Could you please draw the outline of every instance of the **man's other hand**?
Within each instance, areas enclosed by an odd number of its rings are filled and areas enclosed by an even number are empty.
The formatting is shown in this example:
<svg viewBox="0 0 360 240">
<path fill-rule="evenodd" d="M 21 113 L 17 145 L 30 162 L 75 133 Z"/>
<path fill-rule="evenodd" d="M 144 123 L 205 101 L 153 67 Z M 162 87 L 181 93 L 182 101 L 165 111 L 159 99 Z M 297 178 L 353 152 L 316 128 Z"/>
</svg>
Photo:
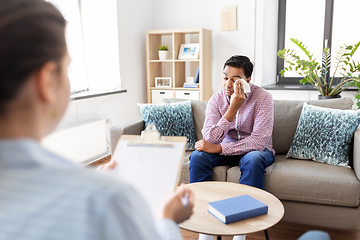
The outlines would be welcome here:
<svg viewBox="0 0 360 240">
<path fill-rule="evenodd" d="M 220 144 L 213 144 L 203 139 L 201 139 L 195 143 L 195 149 L 198 151 L 203 151 L 212 154 L 216 153 L 220 153 L 222 152 L 222 148 Z"/>
</svg>

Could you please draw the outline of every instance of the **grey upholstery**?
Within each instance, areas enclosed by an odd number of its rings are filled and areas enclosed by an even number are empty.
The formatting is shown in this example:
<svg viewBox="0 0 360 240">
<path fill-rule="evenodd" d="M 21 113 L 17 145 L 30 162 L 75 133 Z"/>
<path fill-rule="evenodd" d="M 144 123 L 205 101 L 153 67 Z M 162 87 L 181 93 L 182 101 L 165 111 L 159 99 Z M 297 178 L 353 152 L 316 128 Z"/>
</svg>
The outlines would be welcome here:
<svg viewBox="0 0 360 240">
<path fill-rule="evenodd" d="M 123 134 L 128 135 L 140 135 L 142 130 L 144 130 L 145 126 L 145 124 L 142 118 L 140 117 L 135 119 L 116 126 L 113 126 L 110 130 L 110 131 L 111 150 L 113 154 L 116 147 L 118 141 Z"/>
<path fill-rule="evenodd" d="M 299 223 L 334 228 L 360 230 L 360 207 L 360 128 L 354 133 L 353 160 L 353 168 L 338 167 L 308 160 L 286 159 L 285 155 L 289 149 L 292 142 L 304 101 L 286 101 L 274 100 L 274 119 L 273 144 L 276 154 L 274 164 L 266 169 L 264 189 L 278 197 L 284 203 L 285 209 L 284 220 Z M 144 127 L 144 122 L 139 118 L 111 129 L 112 148 L 122 134 L 140 134 Z M 218 181 L 238 182 L 241 173 L 239 167 L 220 166 L 213 169 L 212 179 Z M 198 140 L 202 138 L 201 131 L 205 117 L 205 112 L 207 101 L 197 101 L 191 100 L 196 138 Z M 307 101 L 307 103 L 318 106 L 340 109 L 351 109 L 353 102 L 350 98 L 339 98 L 341 99 L 327 100 Z M 186 151 L 179 181 L 189 183 L 189 157 L 192 151 Z M 166 99 L 167 102 L 184 101 L 179 99 Z"/>
<path fill-rule="evenodd" d="M 273 142 L 273 146 L 277 154 L 286 154 L 290 148 L 293 138 L 295 134 L 298 122 L 302 109 L 304 101 L 288 101 L 274 100 L 274 119 Z M 305 101 L 309 104 L 317 106 L 338 109 L 351 109 L 353 102 L 350 98 L 341 98 L 339 99 L 333 99 L 324 101 L 322 100 Z"/>
</svg>

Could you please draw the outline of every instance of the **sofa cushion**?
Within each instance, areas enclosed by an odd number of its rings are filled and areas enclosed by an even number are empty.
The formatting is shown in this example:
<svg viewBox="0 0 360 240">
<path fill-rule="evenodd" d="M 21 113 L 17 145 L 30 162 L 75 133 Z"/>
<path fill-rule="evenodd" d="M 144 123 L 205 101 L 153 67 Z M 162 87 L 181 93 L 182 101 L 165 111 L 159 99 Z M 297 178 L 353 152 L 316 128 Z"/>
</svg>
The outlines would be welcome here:
<svg viewBox="0 0 360 240">
<path fill-rule="evenodd" d="M 274 100 L 274 118 L 273 141 L 273 147 L 277 154 L 286 154 L 289 150 L 296 131 L 296 129 L 303 105 L 304 101 L 294 101 Z M 307 103 L 315 106 L 326 107 L 336 109 L 351 109 L 353 102 L 350 98 L 340 98 L 338 99 L 322 100 L 318 100 L 306 101 Z"/>
<path fill-rule="evenodd" d="M 302 160 L 286 159 L 285 155 L 276 155 L 275 162 L 266 169 L 265 177 L 264 190 L 268 191 L 282 200 L 287 200 L 312 203 L 334 205 L 352 207 L 356 207 L 359 205 L 360 193 L 360 183 L 352 169 L 348 168 L 334 166 L 316 162 L 309 160 Z"/>
<path fill-rule="evenodd" d="M 186 151 L 184 155 L 184 157 L 182 165 L 180 180 L 180 183 L 190 183 L 189 169 L 189 165 L 190 163 L 189 158 L 192 152 L 193 151 Z M 212 178 L 213 181 L 226 181 L 227 179 L 227 170 L 231 167 L 227 166 L 218 166 L 213 169 Z"/>
<path fill-rule="evenodd" d="M 311 203 L 355 207 L 359 206 L 360 190 L 360 184 L 353 170 L 346 168 L 320 163 L 309 160 L 295 160 L 286 159 L 285 155 L 276 155 L 274 163 L 266 169 L 264 185 L 264 190 L 273 194 L 281 200 L 286 200 Z M 228 169 L 227 174 L 227 181 L 237 183 L 240 177 L 240 168 L 236 166 Z"/>
<path fill-rule="evenodd" d="M 191 155 L 192 151 L 185 151 L 185 152 L 182 164 L 181 174 L 179 182 L 182 183 L 190 183 L 189 170 L 189 163 L 190 165 L 189 156 Z"/>
<path fill-rule="evenodd" d="M 304 104 L 293 141 L 289 151 L 286 156 L 301 159 L 311 159 L 315 161 L 340 166 L 347 167 L 349 162 L 350 146 L 353 135 L 359 125 L 360 119 L 360 111 L 332 109 L 313 106 L 304 103 Z"/>
<path fill-rule="evenodd" d="M 203 101 L 191 100 L 192 112 L 193 110 L 194 125 L 196 141 L 203 139 L 202 133 L 201 130 L 202 130 L 205 119 L 205 112 L 208 101 Z"/>
<path fill-rule="evenodd" d="M 190 183 L 190 179 L 189 168 L 190 162 L 189 158 L 192 152 L 193 151 L 186 151 L 184 155 L 183 163 L 182 165 L 180 179 L 180 183 Z M 225 182 L 227 178 L 227 170 L 231 167 L 227 166 L 218 166 L 213 169 L 213 172 L 211 177 L 213 181 L 221 181 Z"/>
<path fill-rule="evenodd" d="M 187 143 L 186 150 L 193 150 L 195 146 L 195 136 L 193 118 L 190 101 L 186 101 L 184 102 L 175 103 L 169 104 L 138 104 L 143 119 L 145 123 L 145 128 L 150 124 L 155 124 L 157 129 L 162 136 L 187 136 Z"/>
<path fill-rule="evenodd" d="M 191 100 L 191 105 L 193 116 L 195 135 L 196 142 L 197 141 L 203 139 L 201 131 L 202 130 L 205 119 L 205 112 L 208 101 Z M 186 99 L 174 98 L 167 98 L 162 101 L 165 103 L 172 103 L 176 102 L 187 101 Z"/>
</svg>

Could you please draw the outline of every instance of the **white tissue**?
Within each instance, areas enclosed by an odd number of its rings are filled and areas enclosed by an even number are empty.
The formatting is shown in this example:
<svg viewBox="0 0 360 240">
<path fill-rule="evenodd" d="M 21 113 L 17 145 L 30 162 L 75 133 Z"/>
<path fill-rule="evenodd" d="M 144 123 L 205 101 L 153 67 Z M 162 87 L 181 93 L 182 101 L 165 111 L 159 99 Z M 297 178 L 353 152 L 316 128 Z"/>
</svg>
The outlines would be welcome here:
<svg viewBox="0 0 360 240">
<path fill-rule="evenodd" d="M 250 91 L 250 86 L 244 79 L 240 79 L 240 81 L 242 84 L 244 91 L 244 93 L 249 93 Z"/>
</svg>

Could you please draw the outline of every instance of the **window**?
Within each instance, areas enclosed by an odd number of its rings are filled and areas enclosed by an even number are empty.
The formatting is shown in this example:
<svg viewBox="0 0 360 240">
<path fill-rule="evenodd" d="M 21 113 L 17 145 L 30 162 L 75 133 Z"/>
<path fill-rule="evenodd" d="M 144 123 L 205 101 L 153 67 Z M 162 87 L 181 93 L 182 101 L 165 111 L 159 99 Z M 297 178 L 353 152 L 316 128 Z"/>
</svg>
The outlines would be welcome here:
<svg viewBox="0 0 360 240">
<path fill-rule="evenodd" d="M 338 47 L 344 44 L 349 45 L 353 45 L 360 41 L 360 33 L 356 26 L 354 27 L 355 22 L 359 22 L 360 19 L 359 14 L 360 5 L 360 1 L 356 0 L 335 0 L 334 3 L 333 21 L 332 36 L 332 59 L 334 58 L 335 54 L 338 50 Z M 355 61 L 360 61 L 360 53 L 359 48 L 354 57 Z M 333 76 L 334 69 L 330 70 L 330 75 Z M 341 77 L 341 74 L 336 74 L 335 77 Z M 335 60 L 331 63 L 335 62 Z"/>
<path fill-rule="evenodd" d="M 48 0 L 60 10 L 67 22 L 66 33 L 66 37 L 69 53 L 72 60 L 69 69 L 69 75 L 71 86 L 71 91 L 76 92 L 84 90 L 112 90 L 120 88 L 119 52 L 118 47 L 117 8 L 116 0 L 99 1 L 93 0 Z"/>
<path fill-rule="evenodd" d="M 352 45 L 360 41 L 360 32 L 353 28 L 354 24 L 359 21 L 359 17 L 356 12 L 360 5 L 359 0 L 319 0 L 315 1 L 309 0 L 296 1 L 292 0 L 279 0 L 278 49 L 288 48 L 293 49 L 301 56 L 302 51 L 295 46 L 288 38 L 295 38 L 303 42 L 318 61 L 321 62 L 321 57 L 322 51 L 325 46 L 326 41 L 332 52 L 332 63 L 336 61 L 334 59 L 339 46 L 343 44 Z M 277 63 L 278 84 L 299 84 L 300 76 L 294 72 L 286 72 L 282 78 L 279 73 L 283 68 L 287 66 L 283 59 L 278 58 Z M 360 51 L 356 53 L 360 61 Z M 334 70 L 330 70 L 331 77 Z M 338 73 L 336 77 L 342 77 Z"/>
</svg>

